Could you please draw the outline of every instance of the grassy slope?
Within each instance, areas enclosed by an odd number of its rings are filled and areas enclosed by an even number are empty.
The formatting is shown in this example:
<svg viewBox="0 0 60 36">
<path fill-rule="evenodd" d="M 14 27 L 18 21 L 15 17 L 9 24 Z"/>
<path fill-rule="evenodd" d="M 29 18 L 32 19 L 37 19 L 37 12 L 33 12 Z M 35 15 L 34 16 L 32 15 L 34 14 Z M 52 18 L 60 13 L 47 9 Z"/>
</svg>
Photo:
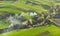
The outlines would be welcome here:
<svg viewBox="0 0 60 36">
<path fill-rule="evenodd" d="M 0 29 L 3 28 L 8 27 L 9 24 L 4 21 L 5 20 L 1 21 L 0 19 Z"/>
<path fill-rule="evenodd" d="M 60 36 L 60 29 L 57 27 L 53 25 L 50 26 L 45 26 L 33 28 L 26 29 L 13 31 L 6 33 L 0 35 L 5 36 L 35 36 L 45 31 L 49 31 L 51 33 L 46 36 Z"/>
<path fill-rule="evenodd" d="M 36 35 L 48 30 L 50 33 L 50 34 L 46 36 L 60 36 L 60 28 L 57 27 L 53 25 L 49 26 L 45 26 L 33 28 L 23 29 L 24 30 L 19 30 L 15 31 L 17 30 L 9 32 L 8 33 L 0 34 L 0 36 L 36 36 Z M 22 0 L 22 2 L 18 1 L 15 3 L 11 4 L 11 5 L 21 8 L 33 10 L 33 9 L 39 13 L 42 12 L 47 11 L 49 11 L 45 9 L 41 6 L 33 6 L 26 4 L 23 3 L 26 2 Z M 22 12 L 24 11 L 22 11 L 10 8 L 0 8 L 1 11 L 8 11 L 16 13 L 19 12 L 17 13 Z M 51 6 L 51 3 L 49 2 L 53 2 L 54 5 L 59 4 L 52 1 L 54 0 L 42 0 L 44 1 L 40 0 L 39 1 L 40 3 L 45 4 Z M 10 3 L 1 3 L 0 6 L 2 4 L 8 6 L 10 6 Z M 5 23 L 0 23 L 0 24 L 4 24 Z"/>
</svg>

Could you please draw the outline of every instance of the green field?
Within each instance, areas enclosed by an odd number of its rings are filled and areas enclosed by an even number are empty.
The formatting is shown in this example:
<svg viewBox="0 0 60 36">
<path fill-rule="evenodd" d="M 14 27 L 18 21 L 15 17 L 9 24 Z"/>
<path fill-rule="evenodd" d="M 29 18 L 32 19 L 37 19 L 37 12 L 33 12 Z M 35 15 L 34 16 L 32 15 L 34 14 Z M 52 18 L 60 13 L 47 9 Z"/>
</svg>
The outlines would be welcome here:
<svg viewBox="0 0 60 36">
<path fill-rule="evenodd" d="M 60 0 L 59 1 L 56 1 L 56 0 L 37 0 L 38 2 L 36 2 L 34 0 L 30 0 L 31 2 L 33 2 L 39 5 L 31 5 L 31 4 L 26 4 L 26 0 L 16 1 L 16 2 L 12 3 L 8 1 L 8 2 L 6 2 L 5 1 L 0 3 L 0 6 L 2 6 L 2 7 L 0 7 L 0 11 L 7 11 L 11 13 L 17 13 L 17 14 L 20 14 L 20 13 L 25 12 L 25 13 L 28 13 L 26 12 L 27 10 L 33 10 L 36 11 L 37 13 L 41 13 L 41 12 L 48 12 L 51 6 L 53 5 L 55 7 L 56 5 L 60 4 Z M 38 34 L 41 34 L 42 32 L 49 31 L 50 33 L 47 35 L 46 36 L 60 36 L 60 27 L 56 26 L 52 24 L 52 25 L 40 26 L 40 27 L 31 27 L 32 28 L 20 29 L 20 30 L 15 30 L 10 32 L 6 32 L 6 33 L 0 34 L 0 36 L 37 36 Z M 0 28 L 5 28 L 5 27 L 8 27 L 8 23 L 5 22 L 4 20 L 0 20 Z M 5 15 L 1 12 L 0 13 L 2 13 L 2 15 Z M 26 10 L 26 11 L 25 10 Z M 27 19 L 28 19 L 28 18 Z"/>
<path fill-rule="evenodd" d="M 57 27 L 53 25 L 49 26 L 48 25 L 46 26 L 38 27 L 25 29 L 12 31 L 10 32 L 4 33 L 0 35 L 1 36 L 35 36 L 39 34 L 40 34 L 45 31 L 49 31 L 50 33 L 47 35 L 45 36 L 60 36 L 60 29 Z"/>
</svg>

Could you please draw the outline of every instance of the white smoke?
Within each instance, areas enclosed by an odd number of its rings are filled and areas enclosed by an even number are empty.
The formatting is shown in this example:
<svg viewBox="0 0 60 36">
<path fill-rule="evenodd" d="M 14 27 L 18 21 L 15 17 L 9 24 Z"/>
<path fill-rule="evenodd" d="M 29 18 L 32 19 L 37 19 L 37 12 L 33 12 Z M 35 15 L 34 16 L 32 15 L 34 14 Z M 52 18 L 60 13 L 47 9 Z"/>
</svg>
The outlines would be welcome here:
<svg viewBox="0 0 60 36">
<path fill-rule="evenodd" d="M 35 12 L 30 12 L 30 16 L 36 16 L 38 14 Z"/>
</svg>

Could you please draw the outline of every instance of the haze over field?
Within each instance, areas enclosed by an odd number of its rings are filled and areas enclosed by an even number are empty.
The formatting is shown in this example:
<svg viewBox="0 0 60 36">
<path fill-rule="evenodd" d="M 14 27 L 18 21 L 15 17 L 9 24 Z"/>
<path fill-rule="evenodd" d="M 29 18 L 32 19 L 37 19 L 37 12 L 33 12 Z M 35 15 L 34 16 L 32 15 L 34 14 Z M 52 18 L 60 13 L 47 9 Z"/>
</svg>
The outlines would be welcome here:
<svg viewBox="0 0 60 36">
<path fill-rule="evenodd" d="M 60 36 L 60 0 L 0 0 L 0 36 Z"/>
</svg>

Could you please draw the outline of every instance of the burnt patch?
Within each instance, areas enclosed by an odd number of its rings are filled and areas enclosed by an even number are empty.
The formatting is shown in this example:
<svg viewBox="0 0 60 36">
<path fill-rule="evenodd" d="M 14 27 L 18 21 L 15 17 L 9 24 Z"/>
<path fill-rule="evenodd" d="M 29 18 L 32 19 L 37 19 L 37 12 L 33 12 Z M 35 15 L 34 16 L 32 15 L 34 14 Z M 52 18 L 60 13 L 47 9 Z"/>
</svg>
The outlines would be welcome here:
<svg viewBox="0 0 60 36">
<path fill-rule="evenodd" d="M 44 31 L 46 32 L 41 33 L 35 36 L 46 36 L 51 33 L 48 31 Z"/>
<path fill-rule="evenodd" d="M 1 11 L 2 13 L 0 15 L 0 20 L 5 19 L 11 15 L 12 16 L 16 15 L 14 14 L 16 13 L 9 13 L 5 11 Z"/>
</svg>

